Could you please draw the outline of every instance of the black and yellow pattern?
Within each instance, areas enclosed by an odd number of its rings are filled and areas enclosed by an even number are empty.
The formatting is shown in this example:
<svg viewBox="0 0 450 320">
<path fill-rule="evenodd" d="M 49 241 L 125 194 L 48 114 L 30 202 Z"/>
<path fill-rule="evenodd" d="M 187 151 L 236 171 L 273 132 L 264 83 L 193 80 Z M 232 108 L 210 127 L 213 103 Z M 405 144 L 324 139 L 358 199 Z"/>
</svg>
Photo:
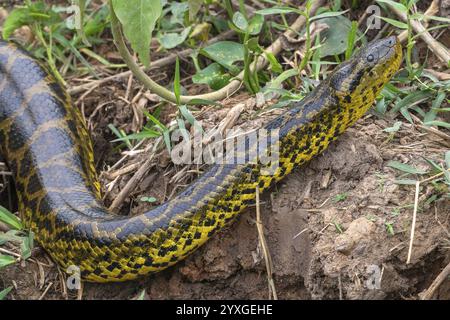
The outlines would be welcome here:
<svg viewBox="0 0 450 320">
<path fill-rule="evenodd" d="M 254 203 L 256 185 L 262 191 L 267 189 L 275 182 L 280 180 L 296 167 L 320 153 L 335 139 L 366 112 L 382 88 L 398 69 L 401 59 L 401 46 L 394 36 L 370 44 L 334 71 L 329 78 L 304 99 L 265 126 L 267 130 L 279 129 L 279 166 L 273 175 L 262 175 L 260 164 L 230 164 L 214 165 L 193 184 L 171 201 L 139 216 L 127 217 L 109 214 L 101 204 L 99 187 L 93 163 L 93 150 L 80 112 L 72 106 L 66 93 L 40 65 L 24 51 L 9 43 L 0 41 L 0 150 L 13 173 L 19 201 L 19 210 L 24 222 L 35 234 L 37 240 L 64 269 L 71 265 L 80 267 L 83 279 L 97 282 L 122 281 L 162 270 L 186 257 L 249 205 Z"/>
</svg>

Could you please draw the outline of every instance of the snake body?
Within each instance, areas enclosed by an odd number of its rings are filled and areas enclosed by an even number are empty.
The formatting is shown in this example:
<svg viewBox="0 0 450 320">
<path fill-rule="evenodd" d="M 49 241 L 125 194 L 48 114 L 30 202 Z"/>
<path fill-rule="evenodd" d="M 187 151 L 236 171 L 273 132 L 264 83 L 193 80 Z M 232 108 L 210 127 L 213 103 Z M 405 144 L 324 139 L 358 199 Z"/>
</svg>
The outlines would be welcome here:
<svg viewBox="0 0 450 320">
<path fill-rule="evenodd" d="M 301 101 L 295 103 L 281 115 L 268 123 L 264 128 L 268 130 L 279 130 L 279 164 L 273 174 L 267 175 L 262 172 L 260 163 L 216 164 L 172 200 L 140 215 L 128 217 L 109 213 L 101 203 L 100 188 L 94 168 L 92 145 L 80 112 L 70 104 L 70 99 L 63 89 L 33 57 L 12 43 L 0 42 L 0 151 L 12 172 L 18 197 L 19 211 L 24 224 L 33 232 L 38 242 L 64 270 L 73 265 L 80 269 L 82 278 L 94 282 L 125 281 L 146 274 L 160 271 L 180 261 L 198 248 L 246 207 L 255 203 L 255 190 L 264 191 L 291 172 L 296 167 L 322 152 L 334 140 L 367 111 L 383 87 L 398 69 L 401 61 L 401 47 L 396 37 L 389 37 L 369 44 L 335 69 L 333 73 Z"/>
</svg>

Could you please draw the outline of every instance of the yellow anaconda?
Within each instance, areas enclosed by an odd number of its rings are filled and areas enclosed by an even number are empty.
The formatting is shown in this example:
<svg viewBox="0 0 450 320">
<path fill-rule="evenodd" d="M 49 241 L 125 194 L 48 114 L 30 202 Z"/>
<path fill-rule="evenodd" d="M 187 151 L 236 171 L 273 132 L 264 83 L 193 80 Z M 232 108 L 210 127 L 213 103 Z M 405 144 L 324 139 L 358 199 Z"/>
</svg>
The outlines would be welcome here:
<svg viewBox="0 0 450 320">
<path fill-rule="evenodd" d="M 369 44 L 340 66 L 302 101 L 294 103 L 291 108 L 265 126 L 267 130 L 279 129 L 279 165 L 272 176 L 261 173 L 261 164 L 215 164 L 195 182 L 173 199 L 146 213 L 131 217 L 110 214 L 101 204 L 99 186 L 94 169 L 92 146 L 79 110 L 73 107 L 67 94 L 29 54 L 11 43 L 0 42 L 0 151 L 13 174 L 19 202 L 19 211 L 26 226 L 33 231 L 38 242 L 65 271 L 71 264 L 80 268 L 82 278 L 96 282 L 122 281 L 165 269 L 189 255 L 247 206 L 254 203 L 256 186 L 262 192 L 291 172 L 293 168 L 307 161 L 324 150 L 327 146 L 367 111 L 382 88 L 398 69 L 401 61 L 401 47 L 396 37 L 389 37 Z"/>
</svg>

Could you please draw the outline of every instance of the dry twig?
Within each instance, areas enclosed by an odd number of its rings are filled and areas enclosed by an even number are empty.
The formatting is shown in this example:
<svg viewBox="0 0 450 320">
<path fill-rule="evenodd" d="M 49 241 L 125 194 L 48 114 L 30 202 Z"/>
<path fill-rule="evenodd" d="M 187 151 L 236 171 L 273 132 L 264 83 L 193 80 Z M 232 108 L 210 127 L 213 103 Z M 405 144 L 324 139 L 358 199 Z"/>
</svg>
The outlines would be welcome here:
<svg viewBox="0 0 450 320">
<path fill-rule="evenodd" d="M 270 254 L 264 234 L 264 231 L 260 215 L 259 189 L 258 185 L 255 190 L 256 196 L 256 222 L 258 234 L 259 239 L 263 254 L 265 261 L 268 280 L 269 288 L 269 292 L 271 292 L 274 300 L 278 300 L 276 291 L 273 278 L 273 266 Z"/>
</svg>

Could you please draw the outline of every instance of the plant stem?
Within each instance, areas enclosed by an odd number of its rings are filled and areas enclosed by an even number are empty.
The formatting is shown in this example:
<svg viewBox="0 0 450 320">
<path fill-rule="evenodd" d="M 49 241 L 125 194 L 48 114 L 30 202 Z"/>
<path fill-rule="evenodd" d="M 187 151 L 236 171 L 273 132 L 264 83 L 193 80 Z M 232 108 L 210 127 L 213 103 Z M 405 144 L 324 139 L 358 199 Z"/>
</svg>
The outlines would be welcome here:
<svg viewBox="0 0 450 320">
<path fill-rule="evenodd" d="M 111 13 L 111 29 L 116 46 L 120 54 L 130 70 L 143 85 L 154 93 L 171 102 L 176 103 L 176 99 L 174 94 L 165 88 L 153 81 L 138 65 L 134 60 L 125 43 L 120 27 L 120 23 L 113 10 L 112 1 L 109 0 L 109 4 Z M 240 88 L 244 76 L 244 72 L 242 72 L 226 86 L 216 91 L 204 94 L 189 96 L 180 96 L 180 104 L 186 104 L 193 103 L 193 100 L 207 100 L 216 101 L 226 98 Z M 305 16 L 300 16 L 285 33 L 286 36 L 292 36 L 302 29 L 305 24 Z M 263 56 L 259 56 L 250 66 L 251 72 L 260 70 L 266 66 L 269 61 Z M 280 53 L 282 49 L 282 42 L 280 37 L 265 50 L 275 55 Z M 326 2 L 323 0 L 318 0 L 313 2 L 312 6 L 308 12 L 313 13 Z"/>
</svg>

